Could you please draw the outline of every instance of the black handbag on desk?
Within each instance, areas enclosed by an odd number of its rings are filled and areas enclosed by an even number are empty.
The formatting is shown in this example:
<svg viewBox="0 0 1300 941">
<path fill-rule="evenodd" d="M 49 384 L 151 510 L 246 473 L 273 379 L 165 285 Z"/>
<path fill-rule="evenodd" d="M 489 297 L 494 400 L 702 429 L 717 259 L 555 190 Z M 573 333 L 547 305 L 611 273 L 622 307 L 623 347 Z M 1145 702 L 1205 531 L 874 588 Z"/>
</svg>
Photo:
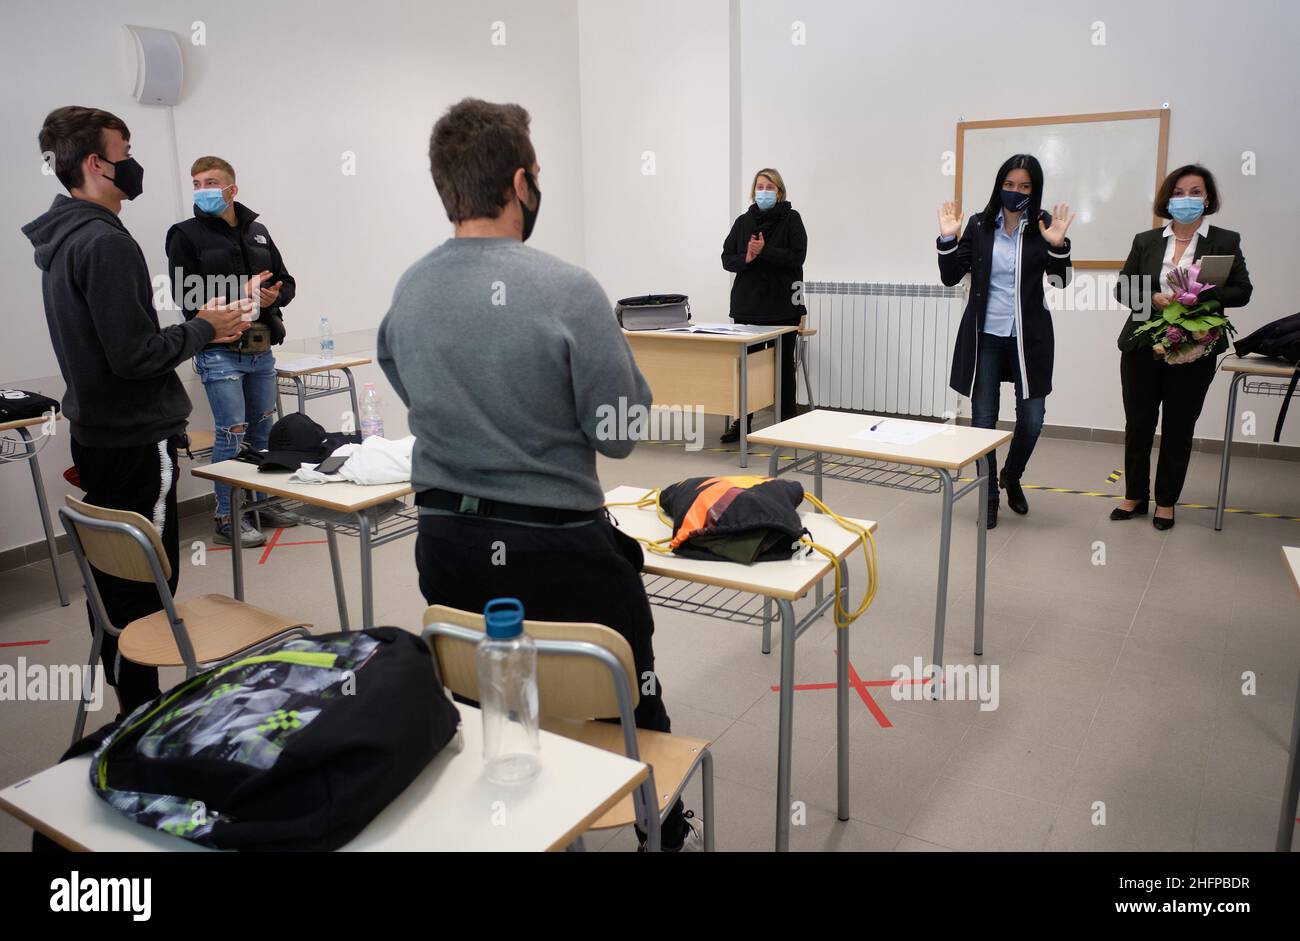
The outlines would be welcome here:
<svg viewBox="0 0 1300 941">
<path fill-rule="evenodd" d="M 1273 439 L 1276 444 L 1280 439 L 1280 433 L 1292 398 L 1300 381 L 1300 312 L 1268 323 L 1235 343 L 1235 351 L 1238 356 L 1254 354 L 1281 359 L 1297 367 L 1290 381 L 1280 409 Z"/>
<path fill-rule="evenodd" d="M 60 410 L 59 401 L 37 393 L 12 389 L 0 389 L 0 423 L 36 418 L 52 412 L 57 414 Z"/>
</svg>

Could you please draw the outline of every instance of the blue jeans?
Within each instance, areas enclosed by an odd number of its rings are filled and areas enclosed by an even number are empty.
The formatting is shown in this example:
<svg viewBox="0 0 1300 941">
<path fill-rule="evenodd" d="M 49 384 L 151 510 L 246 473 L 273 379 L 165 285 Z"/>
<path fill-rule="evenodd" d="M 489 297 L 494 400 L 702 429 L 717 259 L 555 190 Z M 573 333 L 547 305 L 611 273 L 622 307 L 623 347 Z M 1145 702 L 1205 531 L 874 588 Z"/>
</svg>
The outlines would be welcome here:
<svg viewBox="0 0 1300 941">
<path fill-rule="evenodd" d="M 1041 432 L 1045 416 L 1045 397 L 1025 399 L 1022 395 L 1023 383 L 1018 362 L 1016 338 L 980 333 L 978 359 L 972 393 L 972 426 L 982 428 L 995 428 L 998 416 L 1001 383 L 1003 375 L 1014 376 L 1016 400 L 1016 423 L 1005 467 L 1006 477 L 1018 481 L 1023 473 Z M 997 480 L 997 458 L 996 451 L 989 453 L 989 482 L 988 503 L 996 506 L 1000 501 Z"/>
<path fill-rule="evenodd" d="M 244 440 L 257 449 L 265 449 L 275 413 L 277 381 L 273 354 L 269 352 L 249 355 L 226 349 L 208 349 L 195 354 L 194 365 L 203 383 L 214 416 L 215 434 L 213 453 L 213 463 L 234 458 Z M 219 483 L 215 488 L 217 518 L 226 520 L 230 515 L 230 487 Z"/>
</svg>

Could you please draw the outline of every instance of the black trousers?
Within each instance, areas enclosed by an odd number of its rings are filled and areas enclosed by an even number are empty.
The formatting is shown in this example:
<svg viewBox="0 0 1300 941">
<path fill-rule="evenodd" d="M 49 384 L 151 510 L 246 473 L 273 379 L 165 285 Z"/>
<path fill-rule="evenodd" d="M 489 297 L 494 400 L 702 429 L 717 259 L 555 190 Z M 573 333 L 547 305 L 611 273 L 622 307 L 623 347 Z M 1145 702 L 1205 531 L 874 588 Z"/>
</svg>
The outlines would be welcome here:
<svg viewBox="0 0 1300 941">
<path fill-rule="evenodd" d="M 1160 420 L 1161 442 L 1155 480 L 1155 499 L 1158 506 L 1173 506 L 1178 502 L 1189 465 L 1195 426 L 1216 371 L 1216 356 L 1207 355 L 1191 363 L 1170 365 L 1156 359 L 1148 348 L 1122 353 L 1120 365 L 1121 381 L 1126 420 L 1125 437 L 1125 498 L 1131 500 L 1146 500 L 1150 494 L 1150 457 L 1157 421 Z"/>
<path fill-rule="evenodd" d="M 671 723 L 663 702 L 663 683 L 654 671 L 653 618 L 640 574 L 644 560 L 640 545 L 603 519 L 569 527 L 530 526 L 482 517 L 422 514 L 415 551 L 420 589 L 428 604 L 442 604 L 472 612 L 481 612 L 488 601 L 504 596 L 521 600 L 527 618 L 536 620 L 593 622 L 612 628 L 628 640 L 638 676 L 628 678 L 641 689 L 634 715 L 637 727 L 670 733 Z M 663 846 L 680 846 L 686 828 L 680 800 L 663 826 Z"/>
<path fill-rule="evenodd" d="M 169 586 L 174 595 L 179 578 L 179 548 L 176 476 L 178 439 L 144 445 L 111 448 L 84 446 L 73 439 L 70 450 L 89 504 L 139 513 L 158 526 L 171 569 Z M 119 629 L 162 608 L 158 590 L 153 583 L 136 582 L 94 571 L 95 582 L 111 625 Z M 159 694 L 158 670 L 118 658 L 118 639 L 106 633 L 102 648 L 102 658 L 108 683 L 115 686 L 126 713 Z M 92 634 L 95 624 L 88 604 L 87 608 Z"/>
<path fill-rule="evenodd" d="M 779 367 L 781 371 L 781 415 L 783 420 L 795 417 L 797 405 L 796 365 L 798 334 L 784 334 L 778 340 L 780 348 L 778 352 Z M 775 328 L 783 326 L 798 326 L 802 318 L 795 318 L 785 321 L 766 321 L 758 323 L 732 316 L 735 323 Z M 771 344 L 764 344 L 756 349 L 767 349 Z M 752 413 L 749 417 L 752 422 Z"/>
</svg>

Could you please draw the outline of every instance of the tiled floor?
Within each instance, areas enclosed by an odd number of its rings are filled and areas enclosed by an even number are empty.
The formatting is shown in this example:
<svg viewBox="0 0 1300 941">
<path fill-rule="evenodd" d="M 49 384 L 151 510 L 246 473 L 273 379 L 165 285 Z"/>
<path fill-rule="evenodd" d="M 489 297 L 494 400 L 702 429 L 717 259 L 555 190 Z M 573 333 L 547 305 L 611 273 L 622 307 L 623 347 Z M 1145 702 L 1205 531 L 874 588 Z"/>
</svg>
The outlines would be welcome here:
<svg viewBox="0 0 1300 941">
<path fill-rule="evenodd" d="M 1109 523 L 1110 500 L 1029 490 L 1030 516 L 1004 513 L 989 539 L 985 663 L 999 666 L 999 708 L 982 712 L 974 702 L 894 701 L 887 686 L 869 687 L 884 722 L 851 695 L 851 820 L 835 820 L 834 692 L 825 689 L 796 692 L 793 798 L 805 808 L 790 836 L 796 850 L 1270 850 L 1274 842 L 1300 658 L 1300 603 L 1282 564 L 1279 546 L 1300 544 L 1300 522 L 1234 516 L 1215 534 L 1212 510 L 1181 509 L 1173 532 L 1158 534 L 1147 520 Z M 778 651 L 761 654 L 758 630 L 656 608 L 657 665 L 675 730 L 714 740 L 718 849 L 769 850 L 774 826 Z M 879 520 L 880 588 L 876 604 L 851 630 L 852 664 L 863 681 L 889 679 L 892 666 L 930 657 L 938 534 L 938 498 L 828 480 L 824 498 L 839 513 Z M 0 643 L 48 639 L 41 646 L 0 648 L 0 661 L 79 662 L 89 646 L 79 588 L 73 606 L 58 607 L 47 565 L 0 574 Z M 248 600 L 334 628 L 336 617 L 324 544 L 309 544 L 246 552 Z M 57 760 L 70 734 L 73 704 L 0 703 L 0 783 L 6 785 Z M 1105 476 L 1123 462 L 1120 446 L 1043 439 L 1024 482 L 1083 490 L 1116 490 Z M 735 472 L 733 455 L 646 444 L 625 462 L 601 461 L 602 482 L 657 486 L 690 476 Z M 965 501 L 954 540 L 945 661 L 972 663 L 974 505 Z M 1244 458 L 1234 461 L 1231 505 L 1300 516 L 1300 465 Z M 418 629 L 422 609 L 409 540 L 376 550 L 377 622 Z M 801 684 L 833 681 L 836 631 L 826 618 L 800 642 L 796 676 Z M 218 551 L 182 571 L 181 595 L 230 589 L 229 555 Z M 1183 500 L 1213 504 L 1219 469 L 1215 455 L 1196 453 Z M 25 850 L 31 831 L 0 815 L 0 849 Z M 632 850 L 635 837 L 623 831 L 588 835 L 588 849 Z M 345 573 L 356 618 L 359 595 L 355 545 L 344 542 Z M 211 537 L 204 520 L 186 520 L 182 546 Z M 283 534 L 283 543 L 317 539 L 319 532 L 302 527 Z M 1254 695 L 1243 695 L 1243 673 L 1255 677 Z M 699 785 L 688 788 L 688 805 L 700 808 Z M 855 600 L 866 575 L 855 560 Z M 71 584 L 80 585 L 67 556 L 62 560 Z"/>
</svg>

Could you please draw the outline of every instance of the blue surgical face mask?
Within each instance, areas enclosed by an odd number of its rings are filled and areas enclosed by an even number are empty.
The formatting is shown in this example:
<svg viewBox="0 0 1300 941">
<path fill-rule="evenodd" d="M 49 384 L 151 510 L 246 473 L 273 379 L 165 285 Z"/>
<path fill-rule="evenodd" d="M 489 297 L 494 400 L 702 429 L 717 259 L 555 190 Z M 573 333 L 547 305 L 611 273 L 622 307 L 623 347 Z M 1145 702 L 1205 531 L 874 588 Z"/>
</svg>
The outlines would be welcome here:
<svg viewBox="0 0 1300 941">
<path fill-rule="evenodd" d="M 1023 194 L 1015 190 L 1002 189 L 1001 194 L 1001 198 L 1004 210 L 1011 212 L 1019 212 L 1024 210 L 1029 204 L 1031 198 L 1029 194 Z"/>
<path fill-rule="evenodd" d="M 1174 220 L 1185 224 L 1194 222 L 1204 214 L 1205 202 L 1204 197 L 1173 197 L 1169 199 L 1167 206 L 1169 213 Z"/>
<path fill-rule="evenodd" d="M 230 205 L 223 195 L 225 188 L 219 189 L 209 188 L 192 191 L 194 204 L 199 211 L 209 215 L 221 215 Z"/>
<path fill-rule="evenodd" d="M 756 192 L 755 197 L 755 202 L 761 210 L 767 210 L 772 208 L 777 202 L 777 192 L 773 190 L 761 190 Z"/>
</svg>

